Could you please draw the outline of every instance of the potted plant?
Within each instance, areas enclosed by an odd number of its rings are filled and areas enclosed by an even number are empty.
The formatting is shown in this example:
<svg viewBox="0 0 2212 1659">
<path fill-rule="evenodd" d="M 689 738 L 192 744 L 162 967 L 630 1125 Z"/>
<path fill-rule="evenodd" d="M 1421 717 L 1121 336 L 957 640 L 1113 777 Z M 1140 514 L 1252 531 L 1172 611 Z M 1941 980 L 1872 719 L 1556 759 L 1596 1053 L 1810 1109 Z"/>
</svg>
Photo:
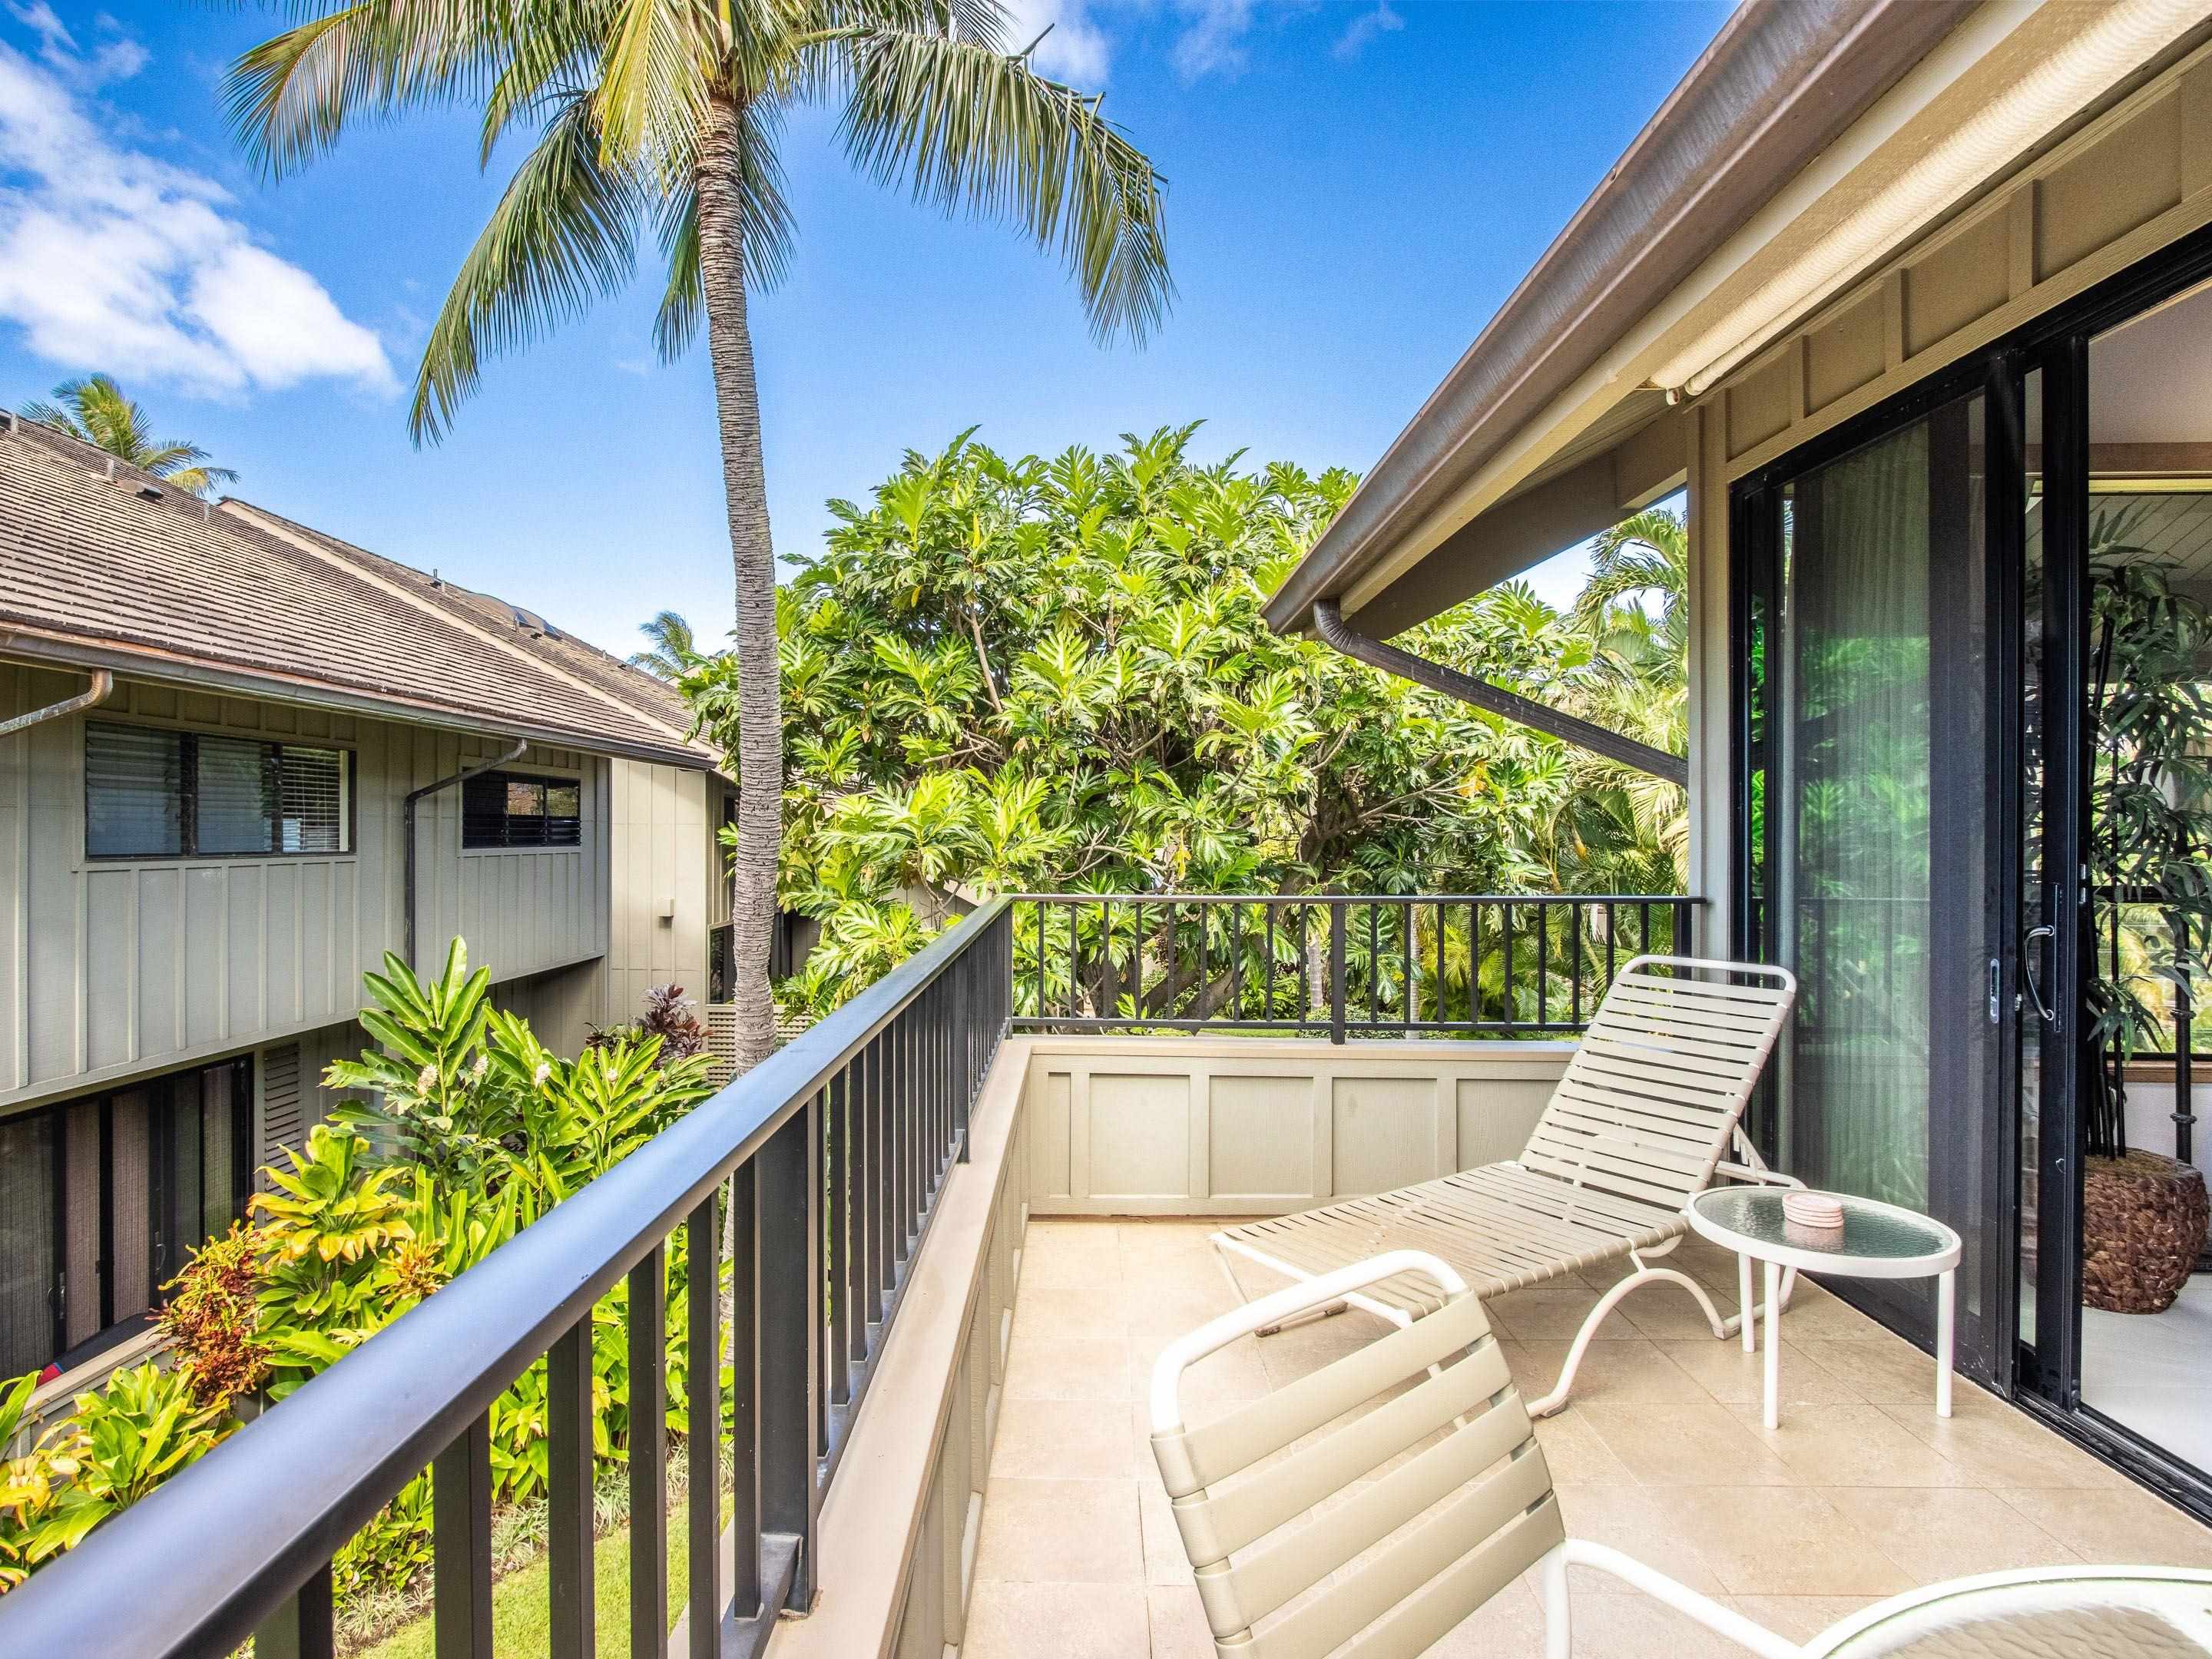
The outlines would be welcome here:
<svg viewBox="0 0 2212 1659">
<path fill-rule="evenodd" d="M 2205 981 L 2205 944 L 2212 939 L 2212 876 L 2203 856 L 2212 842 L 2212 712 L 2203 687 L 2212 633 L 2212 611 L 2172 585 L 2172 566 L 2128 541 L 2141 506 L 2099 515 L 2091 543 L 2093 799 L 2089 875 L 2095 945 L 2087 985 L 2087 1091 L 2084 1104 L 2083 1297 L 2088 1306 L 2118 1312 L 2160 1312 L 2171 1305 L 2204 1250 L 2209 1212 L 2205 1182 L 2193 1165 L 2127 1144 L 2125 1064 L 2136 1054 L 2164 1050 L 2173 1038 L 2173 1010 L 2188 1007 L 2191 986 Z"/>
</svg>

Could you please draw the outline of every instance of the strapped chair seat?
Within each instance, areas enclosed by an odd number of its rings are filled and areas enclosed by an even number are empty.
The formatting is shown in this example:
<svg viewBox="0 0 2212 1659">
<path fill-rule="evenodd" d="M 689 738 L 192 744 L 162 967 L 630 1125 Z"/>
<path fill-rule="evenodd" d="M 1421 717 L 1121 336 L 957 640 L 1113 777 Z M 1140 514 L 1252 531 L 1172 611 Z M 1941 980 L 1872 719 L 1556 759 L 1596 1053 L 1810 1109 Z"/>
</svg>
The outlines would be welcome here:
<svg viewBox="0 0 2212 1659">
<path fill-rule="evenodd" d="M 2212 1651 L 2212 1573 L 2159 1568 L 2060 1565 L 1988 1575 L 1912 1590 L 1844 1618 L 1802 1646 L 1616 1549 L 1570 1534 L 1544 1453 L 1481 1304 L 1449 1266 L 1433 1256 L 1406 1250 L 1347 1265 L 1243 1306 L 1168 1344 L 1153 1368 L 1149 1392 L 1150 1442 L 1218 1659 L 1418 1659 L 1523 1573 L 1532 1573 L 1544 1616 L 1544 1659 L 1571 1659 L 1573 1625 L 1569 1568 L 1582 1567 L 1654 1598 L 1759 1659 L 1995 1659 L 1996 1656 L 2180 1659 Z M 1185 1370 L 1246 1334 L 1345 1297 L 1418 1280 L 1432 1311 L 1260 1397 L 1188 1424 L 1179 1395 Z"/>
<path fill-rule="evenodd" d="M 1563 1406 L 1589 1340 L 1620 1298 L 1644 1283 L 1674 1282 L 1698 1299 L 1717 1338 L 1732 1334 L 1751 1313 L 1747 1287 L 1737 1316 L 1723 1319 L 1702 1285 L 1685 1273 L 1644 1261 L 1672 1251 L 1687 1231 L 1686 1205 L 1716 1176 L 1785 1182 L 1762 1166 L 1739 1128 L 1741 1115 L 1795 1000 L 1795 976 L 1778 966 L 1644 955 L 1628 963 L 1610 987 L 1521 1157 L 1410 1187 L 1231 1228 L 1213 1236 L 1218 1247 L 1302 1281 L 1393 1250 L 1424 1251 L 1446 1261 L 1484 1299 L 1626 1258 L 1633 1269 L 1607 1291 L 1578 1332 L 1557 1388 L 1529 1408 L 1542 1416 Z M 1368 1285 L 1338 1305 L 1358 1305 L 1401 1325 L 1435 1309 L 1438 1294 L 1431 1277 L 1413 1273 Z"/>
</svg>

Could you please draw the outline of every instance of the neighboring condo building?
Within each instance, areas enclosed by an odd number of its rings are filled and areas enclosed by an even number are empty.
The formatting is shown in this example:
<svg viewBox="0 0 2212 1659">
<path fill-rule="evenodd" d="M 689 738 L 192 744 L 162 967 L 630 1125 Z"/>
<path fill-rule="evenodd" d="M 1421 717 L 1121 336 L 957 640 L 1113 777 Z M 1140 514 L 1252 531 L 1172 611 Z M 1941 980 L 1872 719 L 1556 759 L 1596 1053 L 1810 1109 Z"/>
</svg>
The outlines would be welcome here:
<svg viewBox="0 0 2212 1659">
<path fill-rule="evenodd" d="M 529 1018 L 551 1047 L 573 1053 L 592 1025 L 631 1018 L 647 987 L 675 981 L 706 997 L 709 933 L 728 919 L 715 832 L 732 792 L 672 688 L 523 611 L 234 500 L 210 505 L 46 428 L 10 419 L 0 431 L 0 1374 L 102 1367 L 148 1340 L 149 1312 L 191 1249 L 242 1215 L 257 1170 L 324 1115 L 323 1066 L 360 1048 L 361 976 L 391 950 L 434 972 L 455 934 L 495 975 L 496 1001 Z"/>
</svg>

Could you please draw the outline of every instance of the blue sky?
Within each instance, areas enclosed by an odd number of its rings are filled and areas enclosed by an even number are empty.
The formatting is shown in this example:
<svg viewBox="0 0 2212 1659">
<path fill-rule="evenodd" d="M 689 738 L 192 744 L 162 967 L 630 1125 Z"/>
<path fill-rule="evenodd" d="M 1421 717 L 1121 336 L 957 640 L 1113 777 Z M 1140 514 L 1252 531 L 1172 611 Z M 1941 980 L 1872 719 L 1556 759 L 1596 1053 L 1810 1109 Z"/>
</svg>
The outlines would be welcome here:
<svg viewBox="0 0 2212 1659">
<path fill-rule="evenodd" d="M 1007 453 L 1115 445 L 1118 433 L 1203 417 L 1199 452 L 1363 469 L 1376 459 L 1695 58 L 1727 10 L 1714 3 L 1447 3 L 1441 0 L 1020 0 L 1024 36 L 1053 21 L 1039 64 L 1093 89 L 1169 178 L 1169 251 L 1180 300 L 1148 349 L 1097 348 L 1058 265 L 996 227 L 947 221 L 852 174 L 822 113 L 793 122 L 783 150 L 801 241 L 789 279 L 753 306 L 776 546 L 786 558 L 818 544 L 829 496 L 863 496 L 908 448 L 936 449 L 966 426 Z M 709 380 L 702 356 L 659 365 L 648 338 L 657 273 L 523 354 L 498 362 L 443 445 L 416 451 L 404 434 L 404 395 L 428 321 L 518 152 L 478 173 L 471 118 L 453 112 L 360 131 L 312 169 L 273 188 L 259 182 L 228 140 L 216 93 L 227 62 L 278 25 L 273 9 L 0 0 L 0 399 L 15 407 L 66 376 L 107 368 L 149 407 L 161 432 L 192 437 L 242 474 L 235 493 L 375 550 L 529 606 L 611 649 L 635 649 L 636 623 L 667 605 L 719 639 L 732 614 Z"/>
</svg>

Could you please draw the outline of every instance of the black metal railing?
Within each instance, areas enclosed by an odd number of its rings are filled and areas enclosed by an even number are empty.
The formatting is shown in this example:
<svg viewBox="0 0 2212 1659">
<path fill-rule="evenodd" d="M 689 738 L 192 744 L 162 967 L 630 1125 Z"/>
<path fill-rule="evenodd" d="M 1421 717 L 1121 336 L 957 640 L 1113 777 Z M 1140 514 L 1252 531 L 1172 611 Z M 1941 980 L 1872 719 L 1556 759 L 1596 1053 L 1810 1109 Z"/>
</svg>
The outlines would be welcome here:
<svg viewBox="0 0 2212 1659">
<path fill-rule="evenodd" d="M 1012 1030 L 1022 1031 L 1245 1030 L 1330 1036 L 1433 1035 L 1512 1037 L 1580 1032 L 1621 964 L 1640 953 L 1687 953 L 1695 899 L 1680 895 L 1206 895 L 1055 893 L 1014 896 Z"/>
<path fill-rule="evenodd" d="M 0 1601 L 0 1653 L 219 1657 L 254 1636 L 258 1659 L 332 1653 L 332 1554 L 426 1468 L 432 1468 L 435 1646 L 440 1659 L 491 1659 L 489 1406 L 541 1357 L 549 1364 L 550 1659 L 594 1654 L 592 1322 L 595 1304 L 628 1277 L 631 1659 L 660 1659 L 670 1650 L 665 1487 L 666 1244 L 685 1230 L 688 1419 L 693 1429 L 725 1421 L 720 1367 L 696 1358 L 720 1350 L 726 1309 L 732 1386 L 722 1457 L 691 1455 L 686 1527 L 688 1651 L 696 1659 L 757 1653 L 781 1611 L 804 1612 L 836 1565 L 815 1560 L 813 1528 L 951 1164 L 965 1158 L 969 1111 L 1007 1029 L 1013 909 L 996 901 L 720 1093 Z"/>
</svg>

